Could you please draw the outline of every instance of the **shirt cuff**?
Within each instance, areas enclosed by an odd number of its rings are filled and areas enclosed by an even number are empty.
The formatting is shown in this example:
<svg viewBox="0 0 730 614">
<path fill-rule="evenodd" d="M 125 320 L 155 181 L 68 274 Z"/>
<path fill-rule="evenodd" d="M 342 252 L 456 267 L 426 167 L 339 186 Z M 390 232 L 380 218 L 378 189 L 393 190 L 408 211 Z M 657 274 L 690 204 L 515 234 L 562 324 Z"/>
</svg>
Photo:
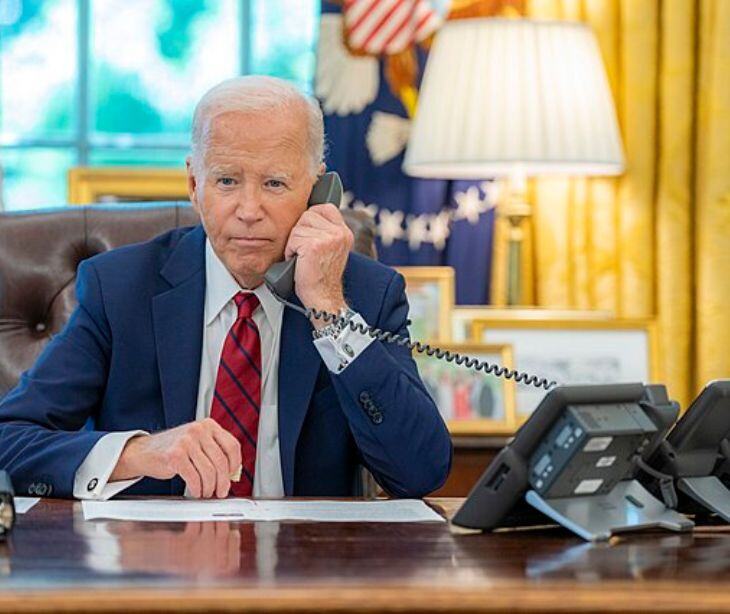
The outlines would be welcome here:
<svg viewBox="0 0 730 614">
<path fill-rule="evenodd" d="M 87 499 L 106 500 L 138 482 L 142 477 L 126 480 L 108 483 L 109 478 L 115 467 L 127 442 L 135 436 L 150 434 L 144 431 L 139 431 L 116 432 L 105 435 L 95 444 L 77 470 L 75 476 L 73 494 L 76 499 Z"/>
<path fill-rule="evenodd" d="M 325 336 L 314 340 L 315 345 L 328 369 L 333 373 L 340 373 L 360 355 L 375 339 L 369 335 L 352 329 L 348 326 L 337 337 Z M 351 322 L 368 326 L 360 314 L 356 314 L 351 318 Z"/>
</svg>

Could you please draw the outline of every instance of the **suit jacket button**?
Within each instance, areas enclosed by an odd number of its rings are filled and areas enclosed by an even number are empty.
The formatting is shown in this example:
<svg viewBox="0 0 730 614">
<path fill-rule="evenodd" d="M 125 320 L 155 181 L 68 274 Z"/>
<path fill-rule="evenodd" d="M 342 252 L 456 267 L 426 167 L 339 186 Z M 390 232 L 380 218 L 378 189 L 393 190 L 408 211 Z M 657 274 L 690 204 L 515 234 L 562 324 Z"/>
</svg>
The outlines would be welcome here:
<svg viewBox="0 0 730 614">
<path fill-rule="evenodd" d="M 94 478 L 89 481 L 89 482 L 87 486 L 87 491 L 91 492 L 96 488 L 98 484 L 98 478 Z"/>
<path fill-rule="evenodd" d="M 377 425 L 377 424 L 381 424 L 383 421 L 383 417 L 382 413 L 378 412 L 374 413 L 371 417 L 372 422 Z"/>
<path fill-rule="evenodd" d="M 370 400 L 370 395 L 366 391 L 362 391 L 359 396 L 359 399 L 362 404 L 367 404 Z"/>
</svg>

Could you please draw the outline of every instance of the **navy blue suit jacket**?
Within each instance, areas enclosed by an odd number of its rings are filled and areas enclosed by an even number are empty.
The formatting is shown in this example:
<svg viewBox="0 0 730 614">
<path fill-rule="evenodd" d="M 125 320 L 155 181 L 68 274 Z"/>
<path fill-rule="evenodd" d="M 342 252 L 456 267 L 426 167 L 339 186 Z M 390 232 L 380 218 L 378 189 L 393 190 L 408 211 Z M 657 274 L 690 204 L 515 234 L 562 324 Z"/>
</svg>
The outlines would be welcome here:
<svg viewBox="0 0 730 614">
<path fill-rule="evenodd" d="M 80 263 L 76 288 L 79 304 L 63 331 L 52 339 L 35 364 L 0 402 L 0 467 L 8 469 L 17 493 L 72 497 L 75 472 L 97 441 L 108 432 L 143 429 L 153 433 L 195 420 L 203 330 L 205 282 L 204 232 L 201 226 L 171 231 L 149 242 L 116 249 Z M 376 340 L 338 376 L 328 372 L 312 341 L 311 325 L 303 315 L 285 308 L 281 338 L 278 399 L 280 454 L 286 495 L 343 496 L 352 494 L 359 466 L 364 464 L 387 491 L 396 496 L 423 496 L 444 483 L 450 467 L 452 448 L 447 429 L 420 379 L 408 349 Z M 351 253 L 344 276 L 346 300 L 372 326 L 407 335 L 407 306 L 403 278 L 389 267 Z M 181 495 L 185 487 L 180 477 L 167 481 L 142 479 L 124 494 Z M 83 428 L 91 420 L 94 429 Z"/>
</svg>

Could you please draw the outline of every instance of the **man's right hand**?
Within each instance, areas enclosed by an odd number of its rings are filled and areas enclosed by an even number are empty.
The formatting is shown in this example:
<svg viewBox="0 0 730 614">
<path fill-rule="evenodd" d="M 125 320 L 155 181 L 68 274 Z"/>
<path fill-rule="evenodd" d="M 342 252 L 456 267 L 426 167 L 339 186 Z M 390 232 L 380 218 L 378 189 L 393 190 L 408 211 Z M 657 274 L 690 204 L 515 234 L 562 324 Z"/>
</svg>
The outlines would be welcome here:
<svg viewBox="0 0 730 614">
<path fill-rule="evenodd" d="M 240 443 L 211 417 L 155 434 L 134 437 L 128 441 L 110 478 L 109 482 L 142 477 L 148 477 L 165 480 L 180 475 L 186 483 L 191 495 L 196 498 L 227 497 L 231 483 L 231 476 L 237 473 L 242 463 Z"/>
</svg>

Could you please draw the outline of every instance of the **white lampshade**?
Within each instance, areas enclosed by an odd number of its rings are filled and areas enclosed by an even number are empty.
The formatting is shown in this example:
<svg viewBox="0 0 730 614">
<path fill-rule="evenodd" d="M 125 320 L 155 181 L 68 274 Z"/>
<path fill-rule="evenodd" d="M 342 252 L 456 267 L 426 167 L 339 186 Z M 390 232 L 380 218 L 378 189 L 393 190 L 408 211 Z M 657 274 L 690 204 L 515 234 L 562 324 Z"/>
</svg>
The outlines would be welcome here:
<svg viewBox="0 0 730 614">
<path fill-rule="evenodd" d="M 609 85 L 595 37 L 587 26 L 576 22 L 477 18 L 448 21 L 436 35 L 426 66 L 413 125 L 403 165 L 408 175 L 437 178 L 483 178 L 512 174 L 610 175 L 620 173 L 624 167 L 621 139 Z"/>
</svg>

